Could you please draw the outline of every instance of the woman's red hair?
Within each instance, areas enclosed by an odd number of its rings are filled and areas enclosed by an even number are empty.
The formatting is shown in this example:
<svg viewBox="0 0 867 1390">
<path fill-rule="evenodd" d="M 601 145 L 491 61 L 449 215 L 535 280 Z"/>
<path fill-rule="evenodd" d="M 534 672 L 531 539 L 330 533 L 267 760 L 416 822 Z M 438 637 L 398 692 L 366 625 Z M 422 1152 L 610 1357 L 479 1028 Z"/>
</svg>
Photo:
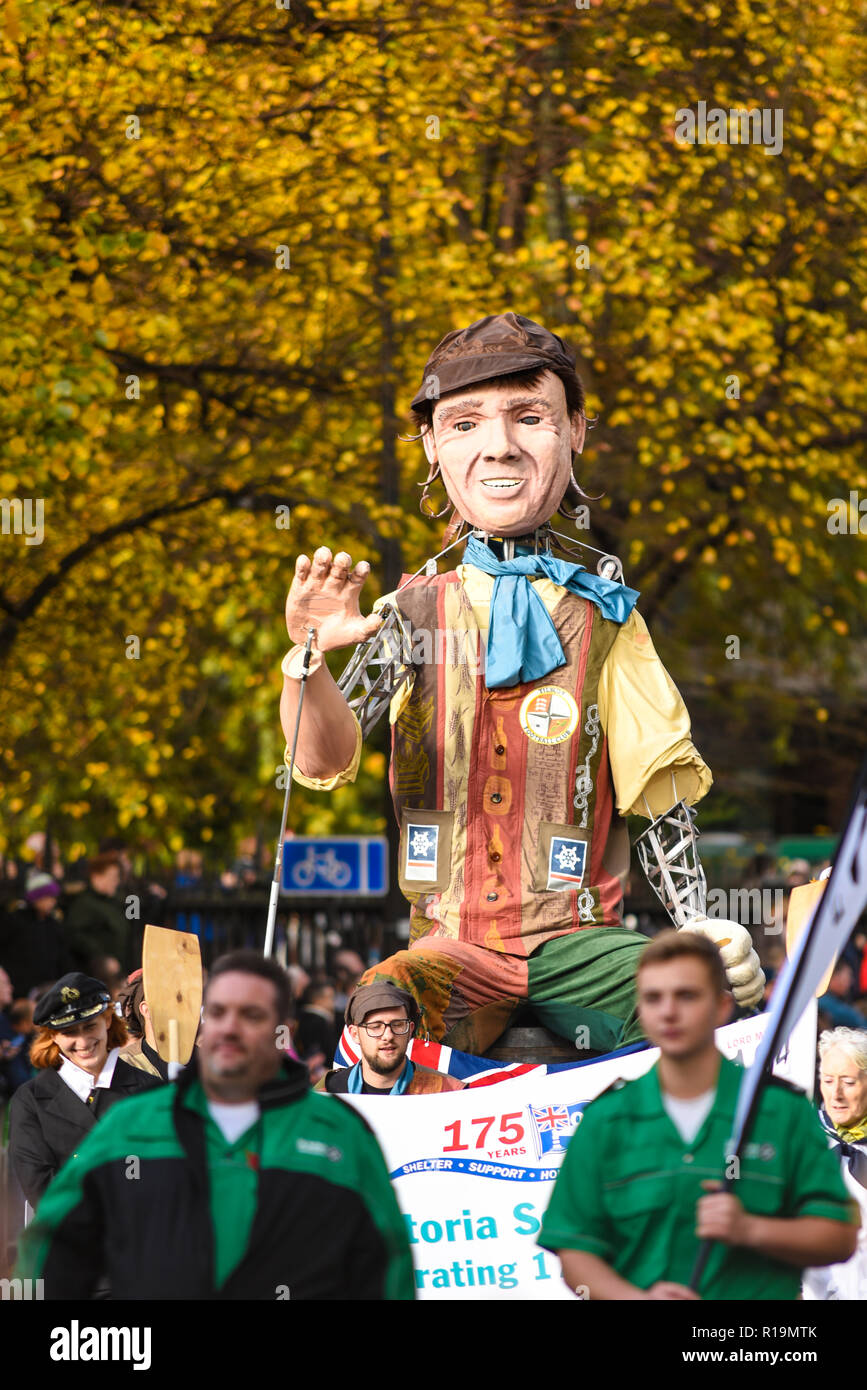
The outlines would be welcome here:
<svg viewBox="0 0 867 1390">
<path fill-rule="evenodd" d="M 30 1049 L 29 1057 L 31 1065 L 37 1068 L 59 1068 L 63 1060 L 63 1056 L 57 1043 L 54 1039 L 54 1030 L 47 1027 L 38 1027 Z M 109 1051 L 116 1047 L 122 1047 L 129 1041 L 126 1025 L 114 1011 L 114 1006 L 110 1005 L 96 1018 L 109 1016 L 109 1023 L 107 1039 L 107 1047 Z"/>
</svg>

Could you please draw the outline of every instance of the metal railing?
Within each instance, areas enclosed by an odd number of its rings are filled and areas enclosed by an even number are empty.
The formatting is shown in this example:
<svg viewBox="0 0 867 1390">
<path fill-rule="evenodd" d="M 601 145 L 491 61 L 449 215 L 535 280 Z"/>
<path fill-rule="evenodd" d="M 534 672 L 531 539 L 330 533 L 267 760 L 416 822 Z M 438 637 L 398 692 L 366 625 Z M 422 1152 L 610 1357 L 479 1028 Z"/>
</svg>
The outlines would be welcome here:
<svg viewBox="0 0 867 1390">
<path fill-rule="evenodd" d="M 295 963 L 310 971 L 327 971 L 334 950 L 344 946 L 358 951 L 364 960 L 372 947 L 382 956 L 401 947 L 393 929 L 382 921 L 380 904 L 368 898 L 337 895 L 330 900 L 296 898 L 289 904 L 279 901 L 275 939 L 275 957 L 283 964 Z M 268 906 L 268 891 L 264 889 L 227 894 L 187 889 L 174 890 L 166 901 L 161 925 L 195 933 L 199 939 L 203 963 L 207 969 L 219 955 L 241 948 L 263 949 Z"/>
</svg>

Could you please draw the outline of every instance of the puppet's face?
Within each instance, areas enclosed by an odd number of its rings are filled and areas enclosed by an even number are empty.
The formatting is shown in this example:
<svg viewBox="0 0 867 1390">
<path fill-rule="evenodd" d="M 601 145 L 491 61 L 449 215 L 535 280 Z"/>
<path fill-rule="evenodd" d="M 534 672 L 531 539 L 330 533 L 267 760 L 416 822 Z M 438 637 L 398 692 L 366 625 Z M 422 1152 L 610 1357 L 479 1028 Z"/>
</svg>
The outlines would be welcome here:
<svg viewBox="0 0 867 1390">
<path fill-rule="evenodd" d="M 571 474 L 572 453 L 582 449 L 586 427 L 582 418 L 569 419 L 563 383 L 548 370 L 538 385 L 532 388 L 481 383 L 443 397 L 434 407 L 433 422 L 434 445 L 448 496 L 463 518 L 474 527 L 496 536 L 528 534 L 551 518 L 563 497 Z"/>
</svg>

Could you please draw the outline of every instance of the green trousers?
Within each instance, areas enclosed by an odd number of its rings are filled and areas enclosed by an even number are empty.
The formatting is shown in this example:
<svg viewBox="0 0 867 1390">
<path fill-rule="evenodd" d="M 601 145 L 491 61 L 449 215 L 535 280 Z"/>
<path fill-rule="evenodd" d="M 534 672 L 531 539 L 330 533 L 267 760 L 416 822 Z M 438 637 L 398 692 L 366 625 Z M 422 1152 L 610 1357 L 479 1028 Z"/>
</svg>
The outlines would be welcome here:
<svg viewBox="0 0 867 1390">
<path fill-rule="evenodd" d="M 389 982 L 413 995 L 421 1013 L 420 1035 L 476 1055 L 484 1055 L 523 1005 L 531 1004 L 542 1025 L 573 1042 L 578 1050 L 606 1052 L 643 1039 L 636 1008 L 635 979 L 639 955 L 648 943 L 646 937 L 624 928 L 592 928 L 552 939 L 541 946 L 529 958 L 511 956 L 471 943 L 445 938 L 423 938 L 367 971 L 360 983 Z"/>
</svg>

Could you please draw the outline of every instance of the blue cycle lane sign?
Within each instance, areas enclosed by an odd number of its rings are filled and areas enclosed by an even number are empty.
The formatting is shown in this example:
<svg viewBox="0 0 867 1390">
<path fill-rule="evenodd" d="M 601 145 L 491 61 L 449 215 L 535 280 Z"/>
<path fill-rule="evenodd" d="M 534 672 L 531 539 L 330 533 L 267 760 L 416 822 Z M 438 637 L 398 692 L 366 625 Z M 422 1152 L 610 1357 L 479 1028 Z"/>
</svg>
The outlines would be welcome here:
<svg viewBox="0 0 867 1390">
<path fill-rule="evenodd" d="M 386 837 L 368 836 L 337 836 L 329 838 L 303 837 L 297 836 L 284 841 L 281 888 L 284 894 L 332 896 L 338 894 L 361 896 L 384 896 L 388 889 L 388 843 Z"/>
</svg>

